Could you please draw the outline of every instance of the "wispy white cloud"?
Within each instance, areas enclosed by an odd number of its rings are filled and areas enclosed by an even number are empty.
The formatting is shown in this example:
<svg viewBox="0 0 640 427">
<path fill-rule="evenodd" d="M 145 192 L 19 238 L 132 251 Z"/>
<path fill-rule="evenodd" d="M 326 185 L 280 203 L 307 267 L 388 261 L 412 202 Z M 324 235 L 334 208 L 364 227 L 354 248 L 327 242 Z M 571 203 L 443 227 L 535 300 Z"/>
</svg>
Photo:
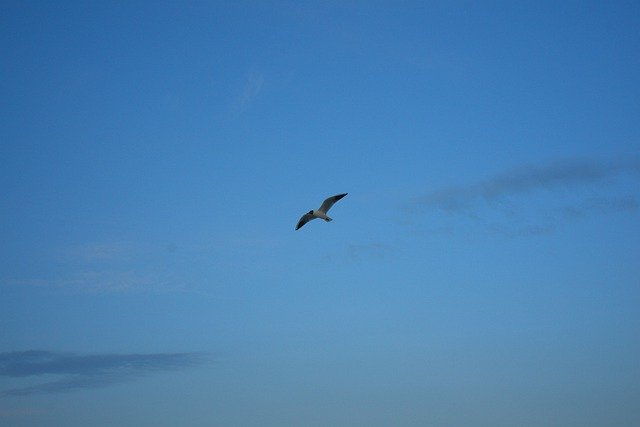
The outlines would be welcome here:
<svg viewBox="0 0 640 427">
<path fill-rule="evenodd" d="M 104 270 L 87 271 L 73 273 L 66 277 L 31 279 L 2 279 L 0 283 L 13 286 L 35 286 L 64 289 L 76 292 L 99 293 L 128 293 L 151 292 L 164 292 L 185 291 L 189 290 L 188 282 L 166 276 L 148 274 L 132 271 Z"/>
<path fill-rule="evenodd" d="M 235 100 L 232 108 L 234 114 L 240 114 L 247 110 L 255 98 L 258 96 L 262 89 L 264 81 L 263 75 L 258 73 L 252 73 L 247 78 L 242 90 Z"/>
<path fill-rule="evenodd" d="M 91 262 L 94 261 L 112 261 L 126 256 L 130 254 L 135 250 L 134 246 L 131 242 L 121 241 L 95 242 L 76 245 L 70 248 L 66 251 L 68 258 Z"/>
<path fill-rule="evenodd" d="M 112 241 L 102 242 L 98 241 L 53 248 L 49 253 L 49 258 L 43 261 L 52 265 L 50 277 L 0 277 L 0 285 L 17 286 L 37 286 L 63 289 L 76 292 L 119 293 L 189 291 L 188 275 L 178 268 L 167 269 L 167 261 L 176 257 L 177 245 L 145 245 L 127 241 Z"/>
<path fill-rule="evenodd" d="M 342 261 L 355 262 L 371 259 L 382 260 L 393 252 L 397 250 L 393 245 L 382 242 L 372 241 L 365 243 L 355 243 L 349 244 L 337 252 L 325 253 L 322 258 L 328 261 Z"/>
<path fill-rule="evenodd" d="M 385 257 L 391 250 L 391 246 L 387 244 L 379 242 L 371 242 L 364 244 L 352 244 L 348 245 L 348 249 L 349 255 L 352 260 L 359 260 L 363 258 L 376 258 L 380 259 Z"/>
<path fill-rule="evenodd" d="M 132 292 L 155 291 L 165 292 L 168 291 L 182 291 L 187 289 L 187 283 L 174 278 L 157 274 L 146 273 L 134 271 L 105 270 L 99 271 L 86 271 L 78 274 L 65 280 L 60 280 L 59 283 L 64 286 L 71 287 L 76 290 L 91 292 Z"/>
</svg>

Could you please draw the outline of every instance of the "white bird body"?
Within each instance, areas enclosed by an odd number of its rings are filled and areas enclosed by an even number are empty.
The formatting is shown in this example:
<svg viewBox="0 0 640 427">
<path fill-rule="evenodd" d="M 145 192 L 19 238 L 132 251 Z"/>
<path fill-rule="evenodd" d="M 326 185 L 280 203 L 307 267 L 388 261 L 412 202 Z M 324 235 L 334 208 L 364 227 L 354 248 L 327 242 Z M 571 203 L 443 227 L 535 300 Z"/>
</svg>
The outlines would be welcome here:
<svg viewBox="0 0 640 427">
<path fill-rule="evenodd" d="M 316 218 L 319 218 L 324 220 L 328 222 L 328 221 L 332 221 L 332 218 L 328 217 L 327 214 L 321 211 L 317 210 L 312 210 L 310 214 Z"/>
<path fill-rule="evenodd" d="M 349 193 L 344 193 L 338 195 L 332 196 L 324 200 L 322 204 L 318 210 L 312 210 L 302 216 L 297 224 L 295 229 L 297 230 L 303 226 L 303 225 L 312 220 L 318 218 L 325 220 L 326 222 L 333 221 L 327 214 L 328 210 L 332 207 L 334 203 L 341 199 Z"/>
</svg>

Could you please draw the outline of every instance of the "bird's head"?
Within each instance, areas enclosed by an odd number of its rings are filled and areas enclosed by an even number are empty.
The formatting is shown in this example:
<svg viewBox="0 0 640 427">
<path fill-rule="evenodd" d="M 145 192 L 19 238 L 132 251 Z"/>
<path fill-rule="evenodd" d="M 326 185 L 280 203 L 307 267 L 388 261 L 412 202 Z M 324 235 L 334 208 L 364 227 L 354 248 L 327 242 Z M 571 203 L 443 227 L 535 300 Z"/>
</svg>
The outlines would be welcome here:
<svg viewBox="0 0 640 427">
<path fill-rule="evenodd" d="M 312 210 L 308 212 L 309 215 L 313 215 L 314 211 Z"/>
</svg>

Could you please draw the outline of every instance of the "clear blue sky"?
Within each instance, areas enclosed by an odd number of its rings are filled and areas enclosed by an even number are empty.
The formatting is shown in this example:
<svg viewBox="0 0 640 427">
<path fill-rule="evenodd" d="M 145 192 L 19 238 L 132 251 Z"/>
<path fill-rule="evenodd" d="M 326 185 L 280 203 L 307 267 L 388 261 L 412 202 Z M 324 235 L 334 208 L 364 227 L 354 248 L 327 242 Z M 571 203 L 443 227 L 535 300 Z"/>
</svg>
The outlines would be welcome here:
<svg viewBox="0 0 640 427">
<path fill-rule="evenodd" d="M 445 426 L 640 426 L 640 5 L 636 2 L 64 2 L 7 1 L 0 18 L 0 424 L 10 426 Z M 331 209 L 332 223 L 316 220 L 294 232 L 297 220 L 329 195 L 350 193 Z"/>
</svg>

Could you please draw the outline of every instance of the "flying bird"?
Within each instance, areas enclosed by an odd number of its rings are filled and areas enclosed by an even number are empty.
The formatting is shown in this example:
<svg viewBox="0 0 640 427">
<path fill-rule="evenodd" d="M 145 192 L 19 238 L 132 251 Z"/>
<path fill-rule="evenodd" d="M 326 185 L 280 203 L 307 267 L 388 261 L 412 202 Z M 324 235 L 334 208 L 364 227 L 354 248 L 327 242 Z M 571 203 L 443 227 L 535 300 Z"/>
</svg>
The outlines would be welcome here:
<svg viewBox="0 0 640 427">
<path fill-rule="evenodd" d="M 312 210 L 302 216 L 296 226 L 295 230 L 297 230 L 305 224 L 310 221 L 316 218 L 320 218 L 325 220 L 327 222 L 332 221 L 332 218 L 328 217 L 327 213 L 332 206 L 338 201 L 349 193 L 344 193 L 339 195 L 331 196 L 324 200 L 322 204 L 318 210 Z"/>
</svg>

